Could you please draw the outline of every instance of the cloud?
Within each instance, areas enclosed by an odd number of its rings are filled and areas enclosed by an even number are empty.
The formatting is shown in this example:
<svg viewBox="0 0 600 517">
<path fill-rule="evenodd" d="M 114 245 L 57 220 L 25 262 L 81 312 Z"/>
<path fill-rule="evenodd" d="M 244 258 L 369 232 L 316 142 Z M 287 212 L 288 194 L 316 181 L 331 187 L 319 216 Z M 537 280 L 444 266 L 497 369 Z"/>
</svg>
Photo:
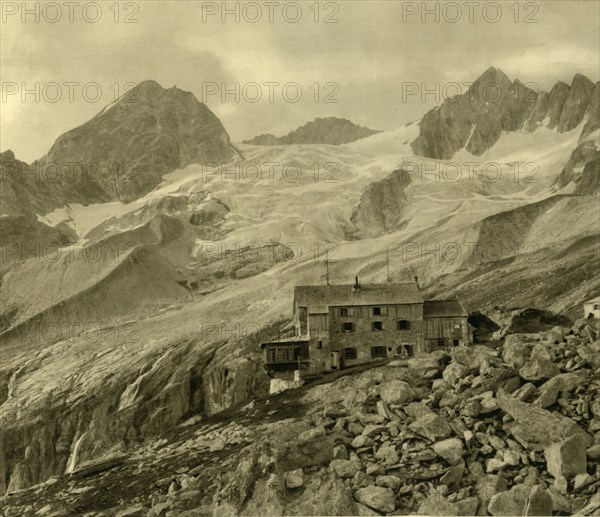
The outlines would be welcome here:
<svg viewBox="0 0 600 517">
<path fill-rule="evenodd" d="M 319 23 L 315 22 L 313 3 L 302 3 L 303 17 L 296 23 L 285 22 L 279 13 L 271 24 L 265 16 L 257 23 L 227 21 L 223 24 L 218 16 L 202 22 L 202 2 L 170 2 L 168 10 L 160 2 L 139 2 L 138 24 L 115 23 L 107 14 L 99 23 L 23 23 L 13 20 L 3 24 L 1 37 L 2 81 L 29 83 L 55 81 L 96 82 L 102 86 L 103 96 L 96 104 L 77 98 L 75 102 L 39 103 L 23 102 L 13 96 L 3 107 L 0 147 L 11 147 L 21 159 L 30 161 L 43 155 L 61 133 L 93 117 L 126 83 L 154 79 L 166 87 L 174 85 L 192 92 L 201 100 L 203 83 L 212 82 L 229 89 L 252 82 L 299 83 L 304 95 L 298 103 L 285 101 L 280 89 L 273 102 L 233 102 L 231 94 L 223 104 L 217 95 L 207 101 L 234 139 L 248 138 L 263 132 L 282 134 L 318 116 L 342 116 L 372 128 L 392 129 L 421 116 L 434 104 L 430 97 L 426 102 L 402 102 L 402 82 L 414 82 L 431 88 L 438 83 L 472 81 L 491 65 L 502 68 L 511 78 L 537 82 L 546 90 L 557 80 L 569 82 L 576 71 L 598 81 L 598 2 L 540 2 L 537 24 L 515 24 L 508 8 L 500 23 L 470 23 L 422 22 L 418 16 L 402 22 L 402 1 L 338 2 L 337 23 L 324 24 L 324 4 L 320 4 Z M 337 84 L 336 103 L 324 103 L 325 83 Z M 321 94 L 315 103 L 315 89 Z"/>
</svg>

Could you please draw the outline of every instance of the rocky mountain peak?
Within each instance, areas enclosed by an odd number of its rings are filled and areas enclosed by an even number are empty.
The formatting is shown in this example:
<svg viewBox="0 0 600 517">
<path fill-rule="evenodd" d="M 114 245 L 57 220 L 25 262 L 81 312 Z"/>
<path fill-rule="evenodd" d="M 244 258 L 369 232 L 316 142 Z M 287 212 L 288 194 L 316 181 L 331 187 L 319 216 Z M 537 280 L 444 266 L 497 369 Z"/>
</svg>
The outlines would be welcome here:
<svg viewBox="0 0 600 517">
<path fill-rule="evenodd" d="M 573 78 L 571 85 L 571 89 L 572 88 L 594 89 L 594 83 L 588 78 L 584 75 L 580 73 L 576 73 Z"/>
<path fill-rule="evenodd" d="M 564 132 L 569 131 L 577 127 L 585 117 L 586 111 L 590 103 L 595 86 L 593 82 L 583 75 L 578 73 L 574 77 L 571 84 L 569 92 L 565 100 L 564 105 L 562 110 L 558 127 L 559 132 Z"/>
<path fill-rule="evenodd" d="M 340 145 L 352 142 L 380 132 L 381 131 L 371 129 L 357 125 L 347 119 L 330 116 L 330 117 L 317 118 L 292 131 L 285 136 L 281 137 L 274 137 L 272 134 L 260 135 L 250 140 L 243 141 L 245 143 L 256 145 L 275 145 L 298 144 L 321 144 Z"/>
<path fill-rule="evenodd" d="M 483 84 L 488 83 L 495 83 L 500 85 L 505 84 L 511 84 L 512 82 L 508 76 L 501 70 L 492 66 L 491 66 L 474 82 Z"/>
<path fill-rule="evenodd" d="M 199 102 L 192 92 L 179 89 L 176 85 L 169 88 L 164 88 L 157 82 L 153 80 L 147 80 L 138 84 L 125 93 L 119 101 L 129 105 L 139 103 L 144 103 L 152 105 L 167 100 L 172 101 L 178 101 L 182 103 L 189 103 L 194 104 Z"/>
<path fill-rule="evenodd" d="M 477 156 L 481 155 L 495 144 L 503 132 L 534 131 L 542 126 L 564 132 L 577 128 L 585 119 L 593 123 L 586 125 L 582 134 L 590 134 L 598 124 L 592 120 L 597 109 L 595 84 L 582 74 L 575 74 L 570 86 L 562 81 L 557 82 L 549 93 L 532 89 L 518 79 L 513 81 L 500 69 L 489 67 L 460 98 L 446 100 L 439 106 L 426 113 L 420 124 L 420 134 L 411 144 L 416 155 L 439 159 L 449 159 L 462 148 Z"/>
<path fill-rule="evenodd" d="M 87 203 L 116 200 L 129 201 L 147 193 L 160 183 L 164 174 L 193 163 L 224 163 L 234 154 L 227 132 L 217 117 L 191 93 L 175 88 L 164 89 L 157 81 L 147 80 L 134 87 L 114 103 L 106 107 L 91 120 L 59 137 L 46 156 L 39 161 L 42 165 L 51 163 L 60 165 L 72 163 L 78 164 L 68 179 L 52 186 L 61 193 L 62 201 Z M 96 172 L 91 180 L 83 171 L 91 166 Z"/>
</svg>

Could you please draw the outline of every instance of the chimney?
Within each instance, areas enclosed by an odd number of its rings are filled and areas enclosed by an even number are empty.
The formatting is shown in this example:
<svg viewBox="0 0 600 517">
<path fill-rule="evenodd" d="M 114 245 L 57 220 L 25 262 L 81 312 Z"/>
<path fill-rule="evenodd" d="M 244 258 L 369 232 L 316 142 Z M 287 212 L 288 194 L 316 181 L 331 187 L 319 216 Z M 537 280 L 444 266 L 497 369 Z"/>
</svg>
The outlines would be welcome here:
<svg viewBox="0 0 600 517">
<path fill-rule="evenodd" d="M 414 276 L 414 280 L 417 287 L 418 288 L 419 288 L 418 277 L 419 276 Z"/>
<path fill-rule="evenodd" d="M 355 276 L 355 282 L 354 287 L 355 289 L 359 289 L 360 287 L 358 276 Z"/>
</svg>

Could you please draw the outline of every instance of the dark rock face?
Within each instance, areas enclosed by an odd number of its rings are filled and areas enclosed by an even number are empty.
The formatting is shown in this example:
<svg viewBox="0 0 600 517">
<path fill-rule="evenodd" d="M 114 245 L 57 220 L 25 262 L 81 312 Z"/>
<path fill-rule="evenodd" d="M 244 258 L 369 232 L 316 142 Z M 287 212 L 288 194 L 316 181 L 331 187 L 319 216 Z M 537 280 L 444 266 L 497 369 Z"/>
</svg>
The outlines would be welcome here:
<svg viewBox="0 0 600 517">
<path fill-rule="evenodd" d="M 600 153 L 595 142 L 592 140 L 588 139 L 581 142 L 573 151 L 570 157 L 557 179 L 555 185 L 556 189 L 560 189 L 575 181 L 576 185 L 575 193 L 579 195 L 592 195 L 597 193 L 598 183 L 598 163 L 600 160 Z"/>
<path fill-rule="evenodd" d="M 250 140 L 243 141 L 244 143 L 256 145 L 275 145 L 298 144 L 321 144 L 340 145 L 352 142 L 372 135 L 381 132 L 357 125 L 348 120 L 335 117 L 328 117 L 326 118 L 318 118 L 302 126 L 282 137 L 276 137 L 271 134 L 262 134 Z"/>
<path fill-rule="evenodd" d="M 356 232 L 350 237 L 359 238 L 367 238 L 374 237 L 386 232 L 399 229 L 403 223 L 402 218 L 407 204 L 407 200 L 404 190 L 410 183 L 410 177 L 408 172 L 402 169 L 394 171 L 382 180 L 369 185 L 362 195 L 359 203 L 351 217 L 351 222 L 356 226 Z"/>
<path fill-rule="evenodd" d="M 560 81 L 548 93 L 535 91 L 518 80 L 512 81 L 501 71 L 492 67 L 476 80 L 465 94 L 447 99 L 439 106 L 428 112 L 421 121 L 419 135 L 411 144 L 415 154 L 436 159 L 449 159 L 462 148 L 477 156 L 482 154 L 494 145 L 503 132 L 525 131 L 530 132 L 545 124 L 549 128 L 564 132 L 574 129 L 587 119 L 582 136 L 590 134 L 598 128 L 598 86 L 581 74 L 576 74 L 570 86 Z"/>
<path fill-rule="evenodd" d="M 51 197 L 50 189 L 45 190 L 43 184 L 35 174 L 35 170 L 27 164 L 16 159 L 12 151 L 8 150 L 0 154 L 0 206 L 3 217 L 0 227 L 0 245 L 2 249 L 2 260 L 0 264 L 0 273 L 12 263 L 19 262 L 31 257 L 31 253 L 40 253 L 34 248 L 45 249 L 55 246 L 64 246 L 77 240 L 76 235 L 65 225 L 54 227 L 48 225 L 37 219 L 36 212 L 45 212 Z"/>
<path fill-rule="evenodd" d="M 559 81 L 554 85 L 549 94 L 549 99 L 548 114 L 549 119 L 548 128 L 553 129 L 559 125 L 560 117 L 564 104 L 569 93 L 570 88 L 566 83 Z"/>
<path fill-rule="evenodd" d="M 571 324 L 569 318 L 559 314 L 555 314 L 549 311 L 534 309 L 526 309 L 519 314 L 514 316 L 507 332 L 508 334 L 523 333 L 529 333 L 538 332 L 551 329 L 555 326 L 567 326 Z"/>
<path fill-rule="evenodd" d="M 115 104 L 106 108 L 88 122 L 60 136 L 47 154 L 38 163 L 47 169 L 53 167 L 61 172 L 59 181 L 55 183 L 54 190 L 61 192 L 66 201 L 88 203 L 116 200 L 131 201 L 150 191 L 160 183 L 164 174 L 193 163 L 223 163 L 233 155 L 228 134 L 216 116 L 191 93 L 175 88 L 165 89 L 153 81 L 145 81 L 127 93 Z"/>
<path fill-rule="evenodd" d="M 575 128 L 582 122 L 594 90 L 594 83 L 584 76 L 580 74 L 576 74 L 573 79 L 570 89 L 561 112 L 558 128 L 560 132 L 565 132 Z"/>
<path fill-rule="evenodd" d="M 529 117 L 526 121 L 523 128 L 527 132 L 533 132 L 543 124 L 549 110 L 550 102 L 550 95 L 545 92 L 541 92 L 538 96 L 537 101 Z"/>
<path fill-rule="evenodd" d="M 492 67 L 476 80 L 463 95 L 445 100 L 443 104 L 427 113 L 420 123 L 420 134 L 412 144 L 413 151 L 418 155 L 441 159 L 449 159 L 460 149 L 465 148 L 474 155 L 480 155 L 495 144 L 503 131 L 514 131 L 520 129 L 530 117 L 532 111 L 537 108 L 536 120 L 542 116 L 536 92 L 517 80 L 513 82 L 501 71 Z"/>
<path fill-rule="evenodd" d="M 469 315 L 468 320 L 469 324 L 474 327 L 473 338 L 474 343 L 483 343 L 490 340 L 495 332 L 496 332 L 502 328 L 486 315 L 480 312 L 474 312 Z"/>
<path fill-rule="evenodd" d="M 596 83 L 586 114 L 587 120 L 582 131 L 581 138 L 582 140 L 600 128 L 600 83 Z"/>
<path fill-rule="evenodd" d="M 592 161 L 587 162 L 577 182 L 575 192 L 576 195 L 596 195 L 600 193 L 600 152 L 598 152 L 596 157 Z"/>
</svg>

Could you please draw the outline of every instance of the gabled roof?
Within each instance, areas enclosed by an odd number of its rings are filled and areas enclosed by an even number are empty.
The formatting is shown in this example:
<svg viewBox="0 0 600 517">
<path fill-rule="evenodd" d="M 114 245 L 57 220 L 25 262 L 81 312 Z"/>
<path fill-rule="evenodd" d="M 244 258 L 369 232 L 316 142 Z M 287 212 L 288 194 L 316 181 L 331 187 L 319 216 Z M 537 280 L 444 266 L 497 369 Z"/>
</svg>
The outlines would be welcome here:
<svg viewBox="0 0 600 517">
<path fill-rule="evenodd" d="M 345 285 L 324 285 L 296 286 L 294 292 L 294 307 L 307 307 L 309 313 L 327 313 L 330 306 L 390 305 L 423 303 L 423 298 L 415 282 L 405 282 L 393 284 L 372 284 L 362 285 L 357 289 L 353 284 Z"/>
<path fill-rule="evenodd" d="M 424 311 L 423 313 L 424 317 L 466 317 L 468 315 L 461 303 L 456 299 L 451 299 L 447 300 L 428 300 L 424 302 Z"/>
<path fill-rule="evenodd" d="M 597 296 L 597 297 L 590 299 L 584 302 L 585 304 L 596 303 L 600 303 L 600 296 Z"/>
</svg>

